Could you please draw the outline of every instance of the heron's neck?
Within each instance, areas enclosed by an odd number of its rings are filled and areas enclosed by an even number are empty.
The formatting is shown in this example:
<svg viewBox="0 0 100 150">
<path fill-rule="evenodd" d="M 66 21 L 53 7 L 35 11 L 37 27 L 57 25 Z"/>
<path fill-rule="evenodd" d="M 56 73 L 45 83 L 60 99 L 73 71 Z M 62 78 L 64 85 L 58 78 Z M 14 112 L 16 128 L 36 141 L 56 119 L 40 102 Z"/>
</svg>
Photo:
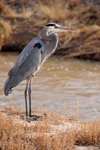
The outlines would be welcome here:
<svg viewBox="0 0 100 150">
<path fill-rule="evenodd" d="M 44 45 L 47 52 L 48 50 L 48 54 L 49 56 L 55 51 L 58 44 L 58 35 L 57 34 L 53 32 L 49 32 L 47 28 L 43 28 L 41 31 L 40 35 L 43 41 L 44 40 L 45 41 L 45 45 Z"/>
</svg>

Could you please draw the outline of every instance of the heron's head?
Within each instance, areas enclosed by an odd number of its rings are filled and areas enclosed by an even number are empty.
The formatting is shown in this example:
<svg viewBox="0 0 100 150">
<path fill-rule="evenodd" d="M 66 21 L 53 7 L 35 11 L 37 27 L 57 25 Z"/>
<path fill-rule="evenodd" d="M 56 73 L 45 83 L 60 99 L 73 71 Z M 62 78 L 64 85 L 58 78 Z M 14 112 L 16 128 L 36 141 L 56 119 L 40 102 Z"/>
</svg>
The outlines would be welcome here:
<svg viewBox="0 0 100 150">
<path fill-rule="evenodd" d="M 49 29 L 46 29 L 50 32 L 62 32 L 71 31 L 75 32 L 79 30 L 77 30 L 72 28 L 61 26 L 57 24 L 53 23 L 48 23 L 50 24 L 44 25 Z"/>
</svg>

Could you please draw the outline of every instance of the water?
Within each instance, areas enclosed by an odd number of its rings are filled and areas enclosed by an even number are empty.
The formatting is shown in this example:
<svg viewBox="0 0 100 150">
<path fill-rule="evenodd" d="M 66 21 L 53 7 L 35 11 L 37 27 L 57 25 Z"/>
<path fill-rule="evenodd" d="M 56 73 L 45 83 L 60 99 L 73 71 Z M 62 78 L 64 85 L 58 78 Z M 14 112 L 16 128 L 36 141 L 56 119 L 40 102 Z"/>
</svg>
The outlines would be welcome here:
<svg viewBox="0 0 100 150">
<path fill-rule="evenodd" d="M 98 114 L 100 114 L 100 64 L 99 62 L 83 61 L 83 60 L 56 58 L 49 58 L 44 64 L 33 80 L 32 87 L 32 106 L 37 107 L 42 105 L 44 110 L 50 108 L 54 111 L 59 111 L 59 108 L 64 115 L 66 109 L 70 117 L 75 111 L 78 103 L 80 112 L 79 117 L 79 119 L 85 119 L 89 118 L 91 120 L 97 118 L 98 118 Z M 7 73 L 13 66 L 18 56 L 19 55 L 1 55 L 0 58 L 0 71 L 1 69 L 0 76 L 0 103 L 1 105 L 5 105 L 10 103 L 10 99 L 8 95 L 8 97 L 4 96 L 3 91 L 3 89 L 4 83 L 7 77 Z M 17 107 L 23 108 L 25 107 L 24 100 L 24 94 L 25 86 L 26 82 L 24 81 L 14 89 L 11 95 L 12 103 L 17 105 Z"/>
</svg>

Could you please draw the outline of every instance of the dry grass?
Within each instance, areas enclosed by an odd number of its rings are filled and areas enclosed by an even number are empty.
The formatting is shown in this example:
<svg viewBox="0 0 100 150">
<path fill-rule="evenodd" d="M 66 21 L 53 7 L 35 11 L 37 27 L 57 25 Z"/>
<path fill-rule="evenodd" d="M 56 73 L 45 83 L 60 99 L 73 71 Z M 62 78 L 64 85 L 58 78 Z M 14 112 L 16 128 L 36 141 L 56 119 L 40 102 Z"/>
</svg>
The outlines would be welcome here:
<svg viewBox="0 0 100 150">
<path fill-rule="evenodd" d="M 13 34 L 13 35 L 18 33 L 20 37 L 20 31 L 22 35 L 26 33 L 27 33 L 27 37 L 24 41 L 26 40 L 25 45 L 23 43 L 24 47 L 28 41 L 28 38 L 31 39 L 29 36 L 34 30 L 50 22 L 54 22 L 62 25 L 72 27 L 78 29 L 80 29 L 80 33 L 72 33 L 68 32 L 67 34 L 59 34 L 59 40 L 58 51 L 55 52 L 55 55 L 61 55 L 66 57 L 70 57 L 84 55 L 95 54 L 94 59 L 99 58 L 100 49 L 99 51 L 100 44 L 99 40 L 100 38 L 99 34 L 100 30 L 100 6 L 95 6 L 92 4 L 85 6 L 83 0 L 77 1 L 79 0 L 73 0 L 65 1 L 59 0 L 59 2 L 56 0 L 46 1 L 48 0 L 38 1 L 33 1 L 29 0 L 26 2 L 31 3 L 29 7 L 25 7 L 24 0 L 20 1 L 21 9 L 19 13 L 17 9 L 14 5 L 14 8 L 16 9 L 12 9 L 12 5 L 11 4 L 7 5 L 6 6 L 2 0 L 0 3 L 0 12 L 1 17 L 5 18 L 10 19 L 10 22 L 13 18 L 14 25 L 11 21 L 11 28 L 14 27 Z M 13 43 L 17 43 L 18 39 L 19 38 L 15 39 L 12 36 L 12 39 L 16 41 Z M 34 33 L 34 36 L 37 36 L 37 33 Z M 23 28 L 22 23 L 23 21 L 24 26 Z M 23 20 L 21 21 L 17 21 L 21 19 Z M 19 44 L 19 46 L 21 42 L 20 40 Z M 16 35 L 15 38 L 17 37 Z"/>
<path fill-rule="evenodd" d="M 1 48 L 3 41 L 4 43 L 4 40 L 9 38 L 12 32 L 10 24 L 2 19 L 0 19 L 0 46 Z"/>
<path fill-rule="evenodd" d="M 0 37 L 3 39 L 8 38 L 10 36 L 11 32 L 11 28 L 10 24 L 5 21 L 2 19 L 0 19 Z"/>
<path fill-rule="evenodd" d="M 76 143 L 80 144 L 80 143 L 84 145 L 95 145 L 100 143 L 100 122 L 96 120 L 95 120 L 91 122 L 81 121 L 80 124 L 80 131 L 77 132 L 75 139 Z"/>
<path fill-rule="evenodd" d="M 86 26 L 80 29 L 80 33 L 78 34 L 76 34 L 76 36 L 71 37 L 66 41 L 65 39 L 64 42 L 63 47 L 58 51 L 55 52 L 55 55 L 61 55 L 65 57 L 69 57 L 78 56 L 82 55 L 95 54 L 94 59 L 96 59 L 96 56 L 98 60 L 98 56 L 100 52 L 99 46 L 100 48 L 100 27 L 97 25 L 89 25 L 91 26 Z"/>
<path fill-rule="evenodd" d="M 46 112 L 40 112 L 36 110 L 33 111 L 34 114 L 37 113 L 42 117 L 37 120 L 31 119 L 25 117 L 25 110 L 23 109 L 17 109 L 13 107 L 9 106 L 5 106 L 7 107 L 1 109 L 0 114 L 0 148 L 3 150 L 24 150 L 22 149 L 28 150 L 26 149 L 33 150 L 48 150 L 46 149 L 55 150 L 69 150 L 74 149 L 74 144 L 85 145 L 98 145 L 99 147 L 100 139 L 100 124 L 99 120 L 95 120 L 91 122 L 81 121 L 80 122 L 72 119 L 67 116 L 63 116 L 58 113 L 53 113 L 49 110 Z"/>
<path fill-rule="evenodd" d="M 10 5 L 5 5 L 3 1 L 1 1 L 0 4 L 0 9 L 1 17 L 8 18 L 12 19 L 10 18 L 15 19 L 23 18 L 27 18 L 31 17 L 31 16 L 33 13 L 34 12 L 30 9 L 25 9 L 25 8 L 22 4 L 23 7 L 21 8 L 23 8 L 20 14 L 19 12 L 18 14 L 17 10 L 11 9 Z"/>
<path fill-rule="evenodd" d="M 43 3 L 39 5 L 37 5 L 37 10 L 39 10 L 40 18 L 38 15 L 39 20 L 44 20 L 43 24 L 45 24 L 48 22 L 55 22 L 59 24 L 61 24 L 65 26 L 70 26 L 77 29 L 81 29 L 79 33 L 72 33 L 68 32 L 67 34 L 60 34 L 59 36 L 59 40 L 58 51 L 56 51 L 54 55 L 69 57 L 84 55 L 94 54 L 94 59 L 99 59 L 99 55 L 100 51 L 99 47 L 100 47 L 100 23 L 100 6 L 95 6 L 91 4 L 85 7 L 83 1 L 71 0 L 67 2 L 66 1 L 60 2 L 59 0 L 59 4 L 56 0 L 51 3 L 52 2 L 47 2 L 50 4 L 45 4 Z M 39 24 L 39 22 L 38 21 L 35 25 Z"/>
<path fill-rule="evenodd" d="M 1 0 L 0 3 L 0 15 L 9 13 L 10 12 L 10 8 L 8 4 L 8 6 L 4 4 L 5 3 Z"/>
<path fill-rule="evenodd" d="M 30 17 L 33 13 L 29 8 L 28 10 L 24 10 L 20 13 L 18 13 L 14 10 L 10 10 L 12 11 L 10 13 L 5 15 L 5 17 L 10 18 L 17 19 L 21 18 L 25 18 L 25 19 Z"/>
<path fill-rule="evenodd" d="M 53 22 L 61 20 L 65 20 L 66 18 L 66 13 L 64 13 L 62 7 L 63 9 L 63 1 L 61 5 L 61 3 L 57 3 L 56 5 L 53 6 L 53 5 L 46 6 L 48 5 L 44 5 L 40 4 L 42 5 L 37 5 L 37 9 L 39 9 L 41 11 L 44 18 L 48 18 L 48 19 L 53 21 L 51 22 Z"/>
</svg>

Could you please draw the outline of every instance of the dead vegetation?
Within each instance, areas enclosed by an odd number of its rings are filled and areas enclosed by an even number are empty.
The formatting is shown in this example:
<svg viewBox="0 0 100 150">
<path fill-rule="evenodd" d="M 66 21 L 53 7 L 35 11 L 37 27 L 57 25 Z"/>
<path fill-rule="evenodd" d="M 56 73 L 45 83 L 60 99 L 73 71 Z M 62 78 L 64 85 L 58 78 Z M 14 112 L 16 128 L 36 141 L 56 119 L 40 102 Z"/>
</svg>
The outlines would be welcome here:
<svg viewBox="0 0 100 150">
<path fill-rule="evenodd" d="M 55 0 L 47 1 L 48 0 L 38 1 L 30 1 L 32 0 L 24 1 L 25 0 L 19 1 L 12 1 L 8 3 L 6 0 L 0 2 L 0 15 L 7 23 L 9 20 L 12 31 L 12 35 L 10 39 L 5 41 L 3 39 L 5 49 L 9 48 L 13 50 L 14 50 L 15 46 L 18 51 L 18 48 L 20 52 L 23 48 L 30 40 L 36 36 L 37 36 L 37 33 L 33 33 L 33 31 L 46 24 L 49 22 L 53 22 L 66 26 L 72 27 L 80 30 L 80 33 L 75 33 L 59 34 L 59 44 L 57 50 L 54 54 L 55 55 L 67 57 L 80 56 L 86 58 L 90 58 L 92 57 L 93 59 L 100 60 L 100 49 L 99 51 L 100 43 L 100 6 L 98 5 L 94 5 L 91 3 L 87 5 L 86 6 L 84 0 L 79 1 L 75 0 L 64 1 L 60 0 L 59 1 Z M 21 38 L 19 40 L 19 37 L 23 37 Z"/>
<path fill-rule="evenodd" d="M 1 150 L 27 150 L 27 149 L 31 150 L 35 149 L 40 150 L 45 150 L 49 149 L 50 150 L 66 150 L 77 149 L 77 146 L 74 145 L 83 145 L 88 146 L 92 150 L 92 148 L 97 149 L 99 149 L 100 137 L 100 120 L 95 120 L 91 122 L 83 121 L 77 121 L 74 117 L 64 116 L 58 113 L 54 113 L 49 110 L 45 112 L 39 112 L 38 110 L 34 110 L 32 114 L 37 114 L 41 115 L 40 119 L 36 120 L 30 120 L 30 118 L 26 118 L 25 115 L 25 110 L 23 109 L 17 109 L 12 106 L 7 106 L 5 107 L 0 109 L 0 146 Z M 97 146 L 98 147 L 93 147 L 93 146 Z"/>
<path fill-rule="evenodd" d="M 4 41 L 10 37 L 12 30 L 11 32 L 11 28 L 10 24 L 2 19 L 0 19 L 0 49 Z"/>
</svg>

